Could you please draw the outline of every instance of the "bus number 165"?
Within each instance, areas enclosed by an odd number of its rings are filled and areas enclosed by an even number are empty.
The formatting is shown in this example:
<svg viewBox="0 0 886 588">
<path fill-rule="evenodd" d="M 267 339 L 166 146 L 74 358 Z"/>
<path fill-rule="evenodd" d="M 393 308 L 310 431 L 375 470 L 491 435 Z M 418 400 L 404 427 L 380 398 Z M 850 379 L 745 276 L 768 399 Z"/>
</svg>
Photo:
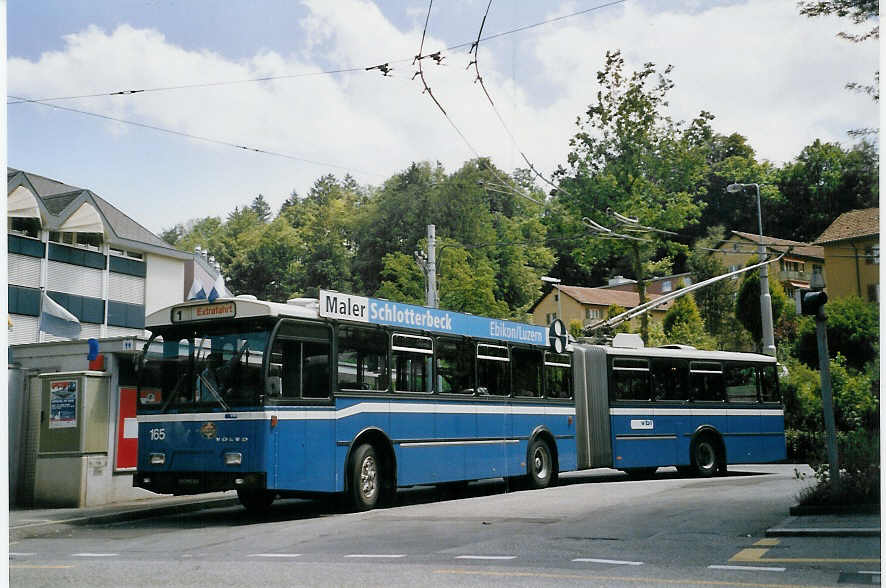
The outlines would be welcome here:
<svg viewBox="0 0 886 588">
<path fill-rule="evenodd" d="M 166 433 L 164 428 L 152 428 L 149 432 L 150 436 L 150 440 L 154 441 L 159 440 L 165 440 Z"/>
</svg>

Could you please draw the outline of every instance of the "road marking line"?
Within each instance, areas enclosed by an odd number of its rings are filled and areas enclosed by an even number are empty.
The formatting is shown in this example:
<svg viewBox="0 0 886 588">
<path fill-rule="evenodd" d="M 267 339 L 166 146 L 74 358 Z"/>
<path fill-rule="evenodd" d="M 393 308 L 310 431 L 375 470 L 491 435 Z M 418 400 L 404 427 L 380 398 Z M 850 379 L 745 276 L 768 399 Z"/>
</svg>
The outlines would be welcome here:
<svg viewBox="0 0 886 588">
<path fill-rule="evenodd" d="M 774 546 L 779 545 L 781 539 L 773 538 L 764 538 L 754 543 L 754 546 L 767 546 L 771 547 Z"/>
<path fill-rule="evenodd" d="M 859 571 L 855 573 L 862 574 L 877 575 L 881 575 L 881 572 L 877 571 Z"/>
<path fill-rule="evenodd" d="M 292 558 L 299 557 L 303 554 L 297 554 L 275 553 L 263 553 L 261 554 L 251 554 L 247 557 L 279 558 Z"/>
<path fill-rule="evenodd" d="M 616 582 L 633 583 L 645 585 L 709 586 L 732 586 L 746 588 L 818 588 L 811 585 L 760 583 L 729 581 L 700 580 L 686 579 L 673 579 L 646 577 L 607 576 L 587 574 L 574 574 L 502 571 L 459 569 L 439 569 L 432 572 L 436 574 L 461 575 L 467 576 L 471 575 L 493 577 L 512 577 L 558 579 L 569 579 L 611 583 Z"/>
<path fill-rule="evenodd" d="M 490 555 L 462 555 L 455 558 L 456 559 L 483 560 L 512 560 L 516 558 L 516 556 Z"/>
<path fill-rule="evenodd" d="M 764 571 L 783 572 L 787 569 L 783 567 L 772 567 L 750 566 L 740 566 L 718 565 L 709 565 L 708 569 L 733 570 L 758 571 Z"/>
<path fill-rule="evenodd" d="M 605 564 L 628 565 L 635 566 L 644 565 L 644 562 L 631 561 L 615 560 L 606 559 L 588 558 L 575 558 L 570 561 L 576 562 L 580 562 L 601 563 Z"/>
<path fill-rule="evenodd" d="M 76 553 L 71 555 L 73 557 L 115 557 L 120 554 L 114 553 Z"/>
<path fill-rule="evenodd" d="M 344 556 L 347 558 L 405 558 L 407 554 L 350 554 Z"/>
<path fill-rule="evenodd" d="M 35 553 L 26 553 L 10 552 L 9 557 L 19 557 L 32 556 L 37 554 Z"/>
<path fill-rule="evenodd" d="M 16 564 L 14 565 L 12 564 L 8 567 L 11 569 L 67 569 L 74 568 L 74 565 L 38 565 Z"/>
<path fill-rule="evenodd" d="M 731 562 L 754 562 L 761 561 L 762 557 L 770 549 L 764 548 L 744 548 L 728 560 Z"/>
</svg>

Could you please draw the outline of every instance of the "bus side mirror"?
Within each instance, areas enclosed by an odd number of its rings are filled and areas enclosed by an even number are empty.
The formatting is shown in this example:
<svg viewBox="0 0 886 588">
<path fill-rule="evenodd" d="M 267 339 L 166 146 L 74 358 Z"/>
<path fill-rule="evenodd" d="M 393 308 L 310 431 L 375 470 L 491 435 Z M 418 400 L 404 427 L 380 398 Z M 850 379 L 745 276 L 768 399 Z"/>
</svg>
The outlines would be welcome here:
<svg viewBox="0 0 886 588">
<path fill-rule="evenodd" d="M 269 376 L 266 380 L 266 384 L 265 388 L 267 397 L 272 398 L 278 398 L 282 396 L 282 377 L 278 376 Z"/>
</svg>

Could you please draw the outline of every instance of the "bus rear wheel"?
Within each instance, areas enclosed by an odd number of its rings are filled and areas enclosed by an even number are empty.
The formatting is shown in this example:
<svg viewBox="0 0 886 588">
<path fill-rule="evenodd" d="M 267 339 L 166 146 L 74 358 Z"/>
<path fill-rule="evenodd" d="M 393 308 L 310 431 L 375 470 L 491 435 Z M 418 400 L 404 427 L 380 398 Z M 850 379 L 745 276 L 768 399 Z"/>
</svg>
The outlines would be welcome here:
<svg viewBox="0 0 886 588">
<path fill-rule="evenodd" d="M 541 439 L 535 439 L 530 446 L 528 453 L 527 474 L 527 478 L 528 484 L 531 489 L 541 489 L 549 486 L 554 477 L 553 470 L 553 462 L 551 450 L 547 442 Z"/>
<path fill-rule="evenodd" d="M 708 478 L 713 476 L 719 471 L 722 466 L 718 449 L 713 439 L 709 436 L 704 436 L 696 440 L 693 446 L 692 453 L 692 460 L 696 475 L 700 477 Z"/>
<path fill-rule="evenodd" d="M 383 478 L 381 473 L 379 461 L 374 446 L 367 444 L 361 444 L 354 452 L 351 459 L 350 472 L 350 492 L 351 502 L 354 508 L 359 511 L 371 510 L 378 504 L 382 489 Z"/>
<path fill-rule="evenodd" d="M 272 504 L 276 497 L 275 493 L 271 491 L 258 489 L 239 489 L 237 492 L 238 498 L 242 506 L 251 514 L 262 514 L 267 512 Z"/>
</svg>

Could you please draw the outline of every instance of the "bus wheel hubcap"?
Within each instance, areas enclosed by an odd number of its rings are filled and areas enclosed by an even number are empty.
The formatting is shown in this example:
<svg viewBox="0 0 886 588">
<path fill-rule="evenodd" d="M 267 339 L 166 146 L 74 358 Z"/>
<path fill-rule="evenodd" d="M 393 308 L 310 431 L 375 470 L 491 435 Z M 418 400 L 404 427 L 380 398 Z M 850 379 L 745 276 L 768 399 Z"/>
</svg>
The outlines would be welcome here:
<svg viewBox="0 0 886 588">
<path fill-rule="evenodd" d="M 543 449 L 539 448 L 535 450 L 534 459 L 534 467 L 535 473 L 538 478 L 543 478 L 547 475 L 546 468 L 546 456 Z"/>
<path fill-rule="evenodd" d="M 375 493 L 377 481 L 377 469 L 375 459 L 370 456 L 363 460 L 361 471 L 361 476 L 360 485 L 363 496 L 370 497 Z"/>
<path fill-rule="evenodd" d="M 700 467 L 704 469 L 709 469 L 713 467 L 715 459 L 713 449 L 710 445 L 704 443 L 699 446 L 697 454 L 699 468 Z"/>
</svg>

